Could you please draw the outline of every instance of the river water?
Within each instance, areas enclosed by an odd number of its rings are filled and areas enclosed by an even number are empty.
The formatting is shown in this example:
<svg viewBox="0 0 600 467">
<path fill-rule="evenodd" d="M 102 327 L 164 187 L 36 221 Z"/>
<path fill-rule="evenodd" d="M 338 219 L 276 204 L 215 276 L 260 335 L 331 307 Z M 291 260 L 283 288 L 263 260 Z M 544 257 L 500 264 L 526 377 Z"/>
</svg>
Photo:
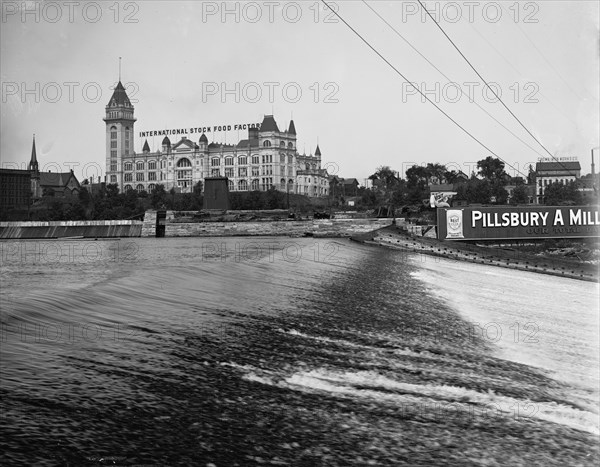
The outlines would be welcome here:
<svg viewBox="0 0 600 467">
<path fill-rule="evenodd" d="M 3 465 L 236 465 L 353 466 L 378 465 L 597 465 L 599 461 L 598 284 L 418 255 L 339 240 L 260 238 L 127 239 L 100 241 L 1 242 L 1 436 Z"/>
</svg>

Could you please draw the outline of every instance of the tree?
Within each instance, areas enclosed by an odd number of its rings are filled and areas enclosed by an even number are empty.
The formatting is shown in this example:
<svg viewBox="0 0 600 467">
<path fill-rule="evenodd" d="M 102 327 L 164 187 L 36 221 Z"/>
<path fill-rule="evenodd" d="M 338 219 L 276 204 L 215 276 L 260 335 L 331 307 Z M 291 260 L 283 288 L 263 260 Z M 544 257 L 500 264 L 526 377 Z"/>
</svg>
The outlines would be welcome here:
<svg viewBox="0 0 600 467">
<path fill-rule="evenodd" d="M 478 174 L 484 178 L 491 181 L 494 180 L 503 180 L 507 174 L 504 170 L 505 164 L 499 159 L 489 156 L 485 159 L 481 160 L 477 162 L 477 166 L 479 170 Z"/>
<path fill-rule="evenodd" d="M 437 179 L 437 183 L 443 183 L 447 170 L 445 166 L 441 164 L 437 163 L 428 163 L 426 167 L 427 177 L 427 181 L 429 182 L 431 178 L 435 177 Z"/>
<path fill-rule="evenodd" d="M 398 183 L 399 180 L 397 176 L 395 171 L 394 171 L 388 166 L 381 166 L 377 168 L 375 173 L 369 177 L 372 180 L 376 179 L 382 181 L 387 189 L 391 188 Z"/>
<path fill-rule="evenodd" d="M 504 187 L 502 180 L 493 180 L 490 184 L 490 194 L 492 198 L 491 201 L 495 204 L 506 204 L 509 195 L 508 191 Z"/>
<path fill-rule="evenodd" d="M 406 171 L 407 184 L 409 188 L 417 187 L 417 186 L 423 189 L 427 184 L 430 174 L 428 170 L 424 167 L 416 165 L 414 165 Z"/>
<path fill-rule="evenodd" d="M 529 196 L 527 188 L 524 184 L 520 184 L 515 187 L 512 192 L 512 195 L 510 199 L 510 205 L 526 204 L 530 203 L 529 202 Z"/>
<path fill-rule="evenodd" d="M 151 206 L 155 209 L 159 209 L 166 205 L 167 195 L 165 188 L 163 184 L 157 184 L 152 190 L 150 194 L 150 200 Z"/>
<path fill-rule="evenodd" d="M 546 205 L 574 205 L 581 204 L 582 201 L 581 192 L 578 191 L 575 183 L 571 182 L 566 184 L 558 183 L 551 183 L 545 188 L 544 195 Z"/>
</svg>

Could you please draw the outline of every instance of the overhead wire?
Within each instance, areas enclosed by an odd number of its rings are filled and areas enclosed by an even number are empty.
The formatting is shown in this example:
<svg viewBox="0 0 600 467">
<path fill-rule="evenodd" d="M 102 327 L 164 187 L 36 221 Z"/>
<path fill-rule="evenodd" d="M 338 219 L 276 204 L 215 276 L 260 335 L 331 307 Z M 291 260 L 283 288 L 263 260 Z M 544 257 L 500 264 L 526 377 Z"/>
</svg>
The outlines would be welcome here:
<svg viewBox="0 0 600 467">
<path fill-rule="evenodd" d="M 451 83 L 453 82 L 448 76 L 424 55 L 392 25 L 384 18 L 370 5 L 364 0 L 361 1 L 399 37 L 432 67 Z M 471 101 L 497 123 L 526 146 L 540 156 L 544 156 L 522 139 L 491 114 L 475 100 Z M 460 86 L 457 87 L 462 95 L 468 97 Z"/>
<path fill-rule="evenodd" d="M 436 21 L 432 14 L 426 9 L 421 0 L 417 0 L 422 8 L 432 20 L 434 23 L 440 30 L 461 56 L 486 86 L 489 89 L 502 105 L 525 130 L 544 150 L 544 151 L 570 174 L 576 176 L 560 161 L 553 155 L 548 150 L 531 132 L 503 101 L 476 69 L 458 47 L 441 26 L 438 21 Z"/>
<path fill-rule="evenodd" d="M 578 98 L 583 100 L 583 97 L 578 94 L 571 86 L 568 82 L 562 75 L 547 58 L 543 53 L 536 45 L 523 29 L 519 26 L 518 21 L 515 21 L 515 25 L 520 31 L 535 50 L 539 55 L 546 63 L 551 70 L 559 77 L 570 91 Z M 596 97 L 592 96 L 591 93 L 584 88 L 584 89 L 588 95 L 598 101 Z M 500 8 L 503 8 L 501 4 L 500 3 Z"/>
<path fill-rule="evenodd" d="M 430 103 L 446 117 L 471 138 L 490 153 L 503 162 L 517 173 L 527 177 L 524 173 L 504 159 L 491 149 L 459 123 L 416 87 L 412 83 L 405 75 L 401 72 L 388 60 L 339 14 L 339 12 L 329 6 L 326 0 L 321 0 L 322 3 L 336 16 L 366 45 L 381 59 L 410 85 L 414 87 L 419 94 Z"/>
<path fill-rule="evenodd" d="M 471 24 L 471 28 L 495 51 L 497 55 L 501 57 L 513 70 L 521 76 L 521 72 L 495 47 L 480 31 Z M 541 91 L 539 91 L 540 96 L 544 97 L 548 102 L 553 107 L 569 121 L 575 126 L 578 124 L 575 122 L 568 116 L 547 96 Z"/>
</svg>

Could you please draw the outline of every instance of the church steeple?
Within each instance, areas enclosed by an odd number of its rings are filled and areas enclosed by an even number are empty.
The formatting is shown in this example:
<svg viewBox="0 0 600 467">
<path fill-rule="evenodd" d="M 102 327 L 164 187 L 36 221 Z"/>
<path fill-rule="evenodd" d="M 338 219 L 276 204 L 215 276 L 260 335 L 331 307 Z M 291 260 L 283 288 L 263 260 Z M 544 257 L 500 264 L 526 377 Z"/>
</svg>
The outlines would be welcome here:
<svg viewBox="0 0 600 467">
<path fill-rule="evenodd" d="M 33 138 L 32 149 L 30 162 L 29 163 L 28 170 L 33 171 L 37 174 L 38 172 L 39 174 L 39 165 L 37 159 L 35 140 L 35 135 L 34 133 Z"/>
</svg>

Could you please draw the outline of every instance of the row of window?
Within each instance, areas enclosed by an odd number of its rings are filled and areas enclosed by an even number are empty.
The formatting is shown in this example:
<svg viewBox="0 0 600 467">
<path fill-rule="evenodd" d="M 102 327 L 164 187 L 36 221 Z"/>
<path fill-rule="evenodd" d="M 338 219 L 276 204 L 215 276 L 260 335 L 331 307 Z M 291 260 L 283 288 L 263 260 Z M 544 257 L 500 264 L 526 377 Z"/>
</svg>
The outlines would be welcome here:
<svg viewBox="0 0 600 467">
<path fill-rule="evenodd" d="M 260 156 L 254 155 L 256 156 L 252 156 L 252 164 L 258 165 L 262 160 L 262 164 L 273 163 L 273 155 L 263 155 L 261 160 Z M 186 158 L 182 158 L 177 163 L 177 167 L 192 167 L 192 162 Z M 145 162 L 139 161 L 135 163 L 136 170 L 141 171 L 145 170 Z M 217 167 L 221 165 L 220 158 L 211 158 L 211 167 Z M 234 158 L 229 156 L 225 158 L 225 166 L 234 166 Z M 133 171 L 133 162 L 124 162 L 124 171 Z M 238 159 L 238 165 L 247 165 L 247 156 L 240 156 Z M 156 161 L 148 161 L 148 170 L 156 170 L 157 166 Z M 305 163 L 305 170 L 317 170 L 317 164 L 313 164 Z M 282 154 L 280 156 L 280 163 L 283 164 L 286 162 L 286 156 Z M 111 159 L 117 159 L 116 151 L 111 151 Z M 289 164 L 293 164 L 293 156 L 288 156 L 287 160 Z M 160 168 L 166 168 L 166 161 L 161 161 Z M 127 149 L 124 153 L 128 154 Z M 199 165 L 199 161 L 197 161 L 197 165 Z"/>
<path fill-rule="evenodd" d="M 263 147 L 272 147 L 272 144 L 270 140 L 265 140 L 263 143 Z M 280 141 L 280 147 L 285 149 L 286 145 L 285 141 Z M 287 147 L 291 149 L 293 148 L 293 144 L 292 142 L 288 142 Z"/>
<path fill-rule="evenodd" d="M 554 182 L 550 179 L 540 179 L 539 182 L 539 187 L 546 186 L 550 184 L 551 183 L 558 183 L 565 184 L 565 182 L 568 182 L 573 181 L 575 180 L 571 180 L 559 179 L 558 178 L 554 180 Z M 543 185 L 542 183 L 543 181 Z"/>
<path fill-rule="evenodd" d="M 240 180 L 237 184 L 237 188 L 234 182 L 230 180 L 228 183 L 228 187 L 230 191 L 243 191 L 248 191 L 248 186 L 252 190 L 267 190 L 273 186 L 273 178 L 263 178 L 261 179 L 253 179 L 249 186 L 247 180 Z M 150 192 L 156 188 L 156 184 L 149 184 L 147 188 L 143 184 L 139 184 L 134 188 L 139 192 L 146 190 Z M 280 189 L 284 190 L 286 189 L 293 190 L 293 180 L 288 180 L 288 185 L 286 188 L 286 180 L 281 178 L 280 185 Z M 312 190 L 313 195 L 321 194 L 322 195 L 327 194 L 327 190 L 315 186 Z M 299 193 L 309 194 L 309 187 L 296 187 L 296 191 Z M 133 189 L 132 185 L 128 184 L 124 186 L 124 191 L 129 191 Z M 179 186 L 191 186 L 187 183 L 179 183 Z"/>
<path fill-rule="evenodd" d="M 157 176 L 156 172 L 149 172 L 148 175 L 148 180 L 151 181 L 155 181 L 157 180 Z M 131 173 L 126 173 L 124 176 L 124 181 L 127 182 L 132 182 L 133 180 L 133 174 Z M 144 173 L 136 173 L 136 181 L 145 181 L 144 178 Z"/>
</svg>

